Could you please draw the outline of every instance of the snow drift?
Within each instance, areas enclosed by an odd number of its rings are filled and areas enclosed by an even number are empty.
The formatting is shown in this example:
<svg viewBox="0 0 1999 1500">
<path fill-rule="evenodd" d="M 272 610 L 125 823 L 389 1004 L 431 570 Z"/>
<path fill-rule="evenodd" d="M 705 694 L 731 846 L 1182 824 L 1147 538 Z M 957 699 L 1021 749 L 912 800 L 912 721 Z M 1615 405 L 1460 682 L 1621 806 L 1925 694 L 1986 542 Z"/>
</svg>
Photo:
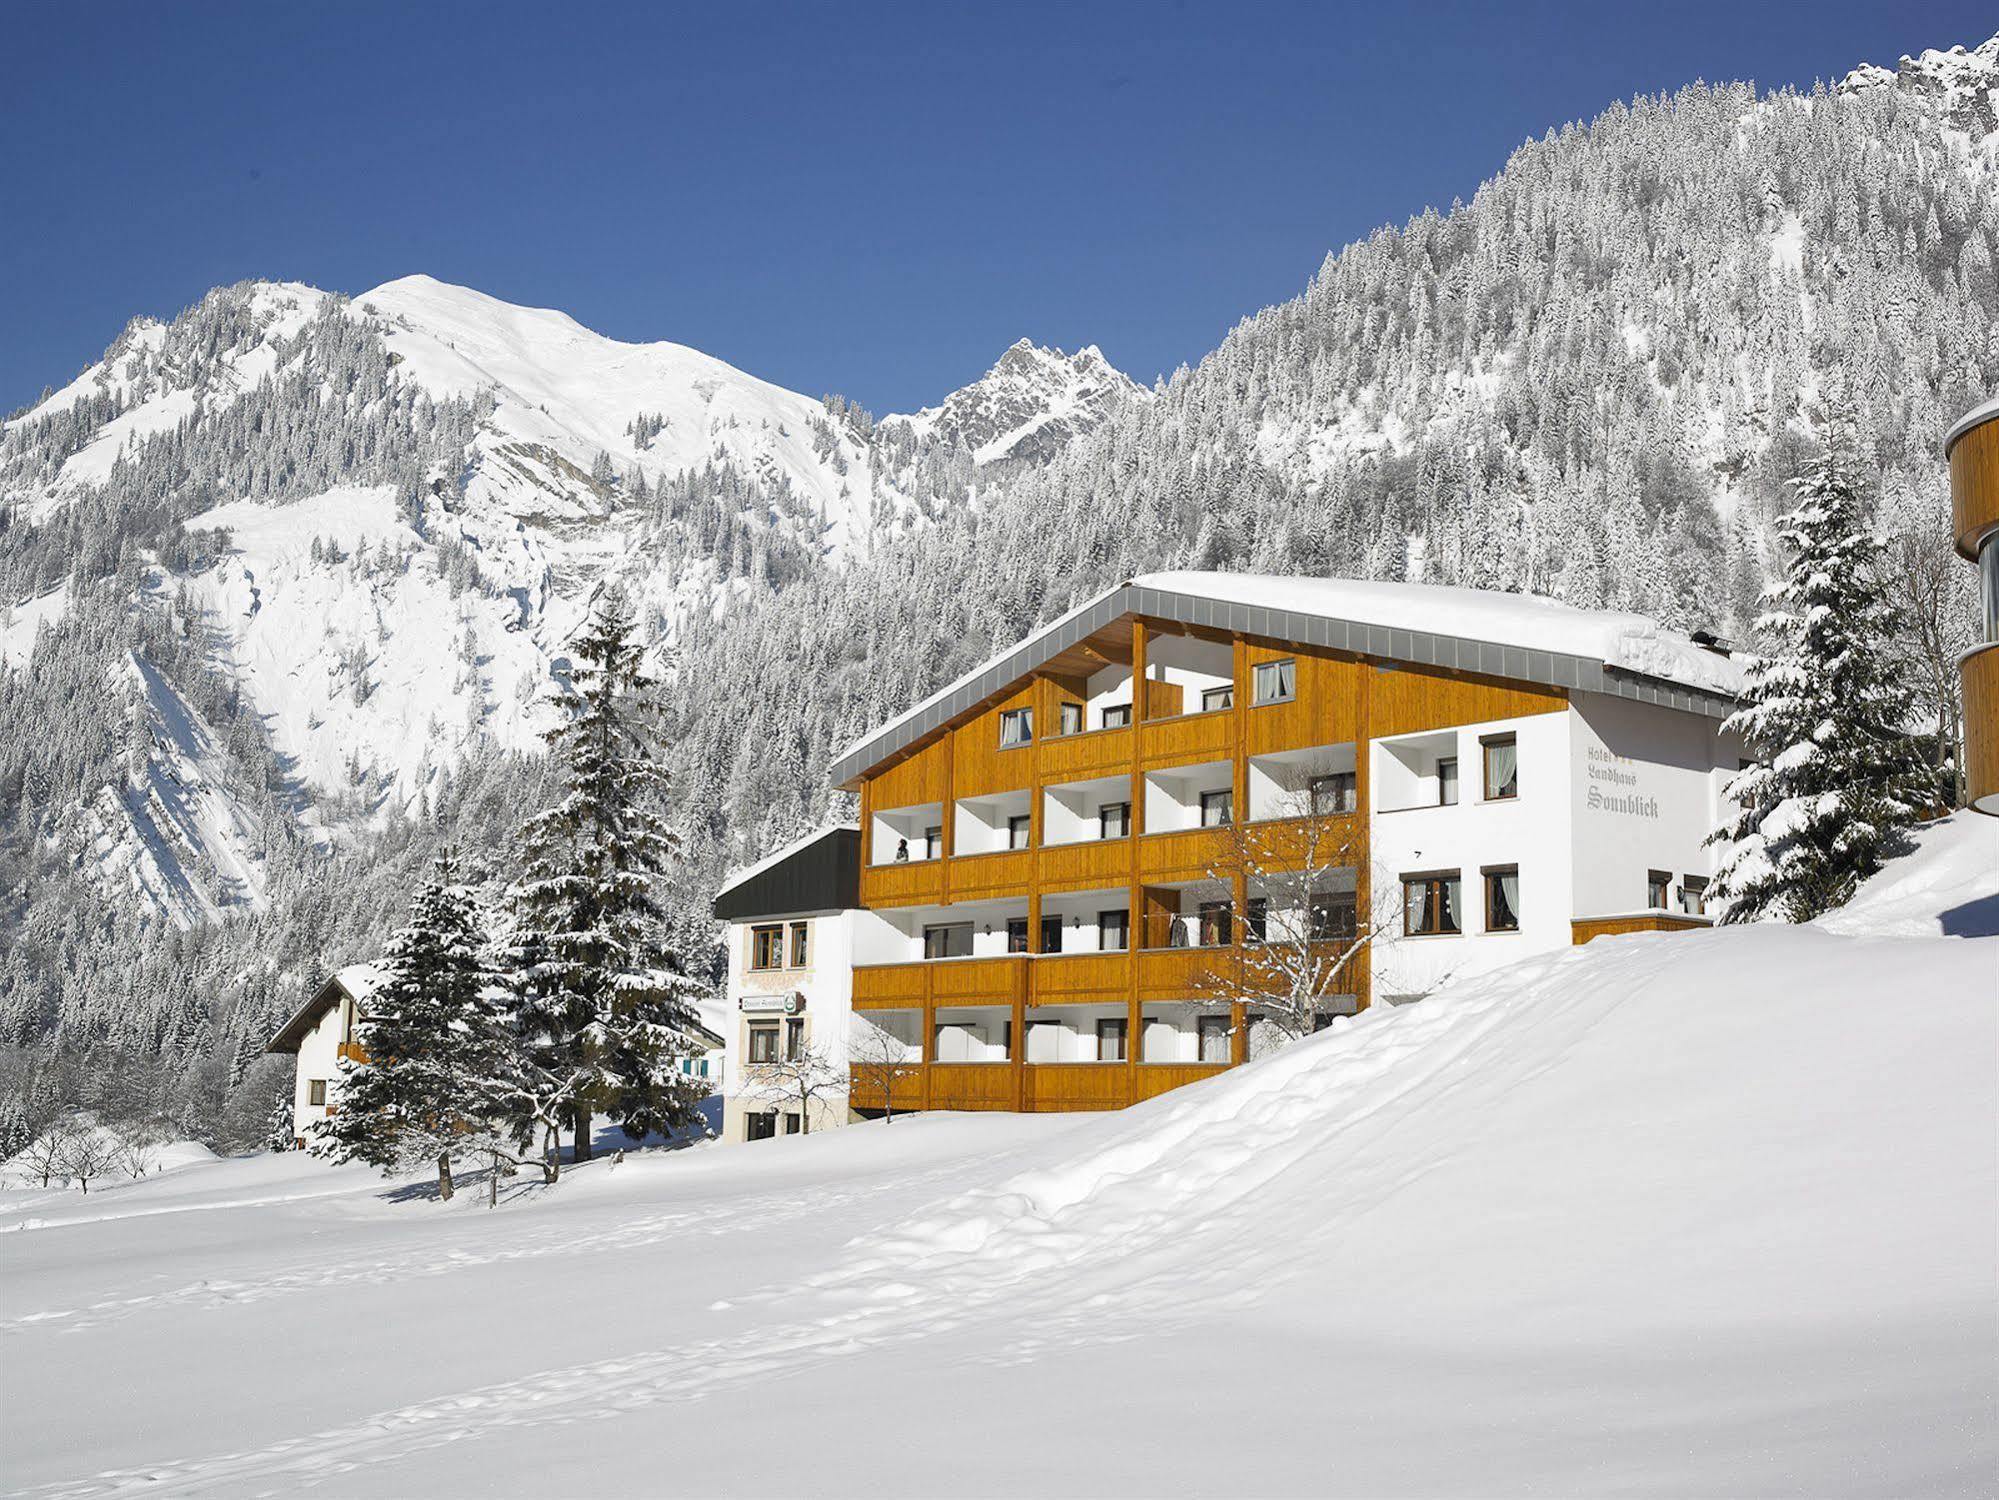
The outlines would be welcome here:
<svg viewBox="0 0 1999 1500">
<path fill-rule="evenodd" d="M 0 1424 L 8 1481 L 33 1493 L 268 1492 L 531 1494 L 584 1486 L 596 1493 L 1910 1494 L 1986 1492 L 1999 1454 L 1999 1279 L 1992 1228 L 1999 1211 L 1999 938 L 1909 936 L 1917 890 L 1937 914 L 1999 905 L 1991 823 L 1963 814 L 1936 825 L 1835 924 L 1602 939 L 1397 1009 L 1375 1010 L 1272 1058 L 1112 1117 L 941 1117 L 595 1167 L 497 1214 L 387 1201 L 309 1164 L 230 1163 L 210 1168 L 218 1207 L 192 1212 L 193 1169 L 177 1175 L 182 1211 L 143 1222 L 65 1223 L 42 1201 L 39 1232 L 0 1236 L 0 1325 L 10 1382 Z M 145 1421 L 104 1427 L 85 1398 L 117 1369 L 153 1368 L 198 1336 L 203 1365 L 144 1398 Z M 285 1368 L 284 1346 L 311 1342 L 312 1361 Z M 348 1334 L 356 1315 L 396 1340 Z"/>
</svg>

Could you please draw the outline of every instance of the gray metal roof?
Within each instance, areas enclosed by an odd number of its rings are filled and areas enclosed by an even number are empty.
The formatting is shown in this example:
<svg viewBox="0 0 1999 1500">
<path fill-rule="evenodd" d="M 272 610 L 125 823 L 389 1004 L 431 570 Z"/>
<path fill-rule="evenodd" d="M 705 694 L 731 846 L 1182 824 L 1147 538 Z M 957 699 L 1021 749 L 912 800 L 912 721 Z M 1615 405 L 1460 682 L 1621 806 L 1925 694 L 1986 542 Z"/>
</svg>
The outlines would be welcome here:
<svg viewBox="0 0 1999 1500">
<path fill-rule="evenodd" d="M 1067 616 L 922 705 L 920 709 L 856 743 L 829 769 L 832 784 L 844 787 L 882 761 L 925 738 L 1113 621 L 1128 615 L 1311 645 L 1392 662 L 1436 667 L 1617 697 L 1722 719 L 1739 705 L 1729 696 L 1631 672 L 1594 658 L 1385 626 L 1125 584 Z"/>
</svg>

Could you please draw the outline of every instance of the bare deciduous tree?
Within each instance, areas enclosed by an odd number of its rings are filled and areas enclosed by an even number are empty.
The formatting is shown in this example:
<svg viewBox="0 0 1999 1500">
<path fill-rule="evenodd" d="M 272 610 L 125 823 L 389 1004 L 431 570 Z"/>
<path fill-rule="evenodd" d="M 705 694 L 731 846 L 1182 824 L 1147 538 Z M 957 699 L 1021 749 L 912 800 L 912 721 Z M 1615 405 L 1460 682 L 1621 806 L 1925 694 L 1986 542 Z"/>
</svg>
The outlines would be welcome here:
<svg viewBox="0 0 1999 1500">
<path fill-rule="evenodd" d="M 857 1012 L 853 1018 L 849 1044 L 849 1064 L 860 1093 L 869 1098 L 879 1095 L 882 1101 L 884 1122 L 891 1121 L 893 1116 L 892 1096 L 896 1081 L 913 1073 L 915 1062 L 909 1057 L 909 1044 L 891 1030 L 877 1023 L 865 1013 Z"/>
<path fill-rule="evenodd" d="M 124 1147 L 123 1137 L 108 1128 L 80 1124 L 69 1132 L 61 1157 L 61 1171 L 66 1178 L 77 1183 L 86 1196 L 91 1181 L 117 1167 Z"/>
<path fill-rule="evenodd" d="M 1360 878 L 1368 861 L 1368 842 L 1345 773 L 1299 773 L 1298 786 L 1275 795 L 1258 820 L 1233 822 L 1216 830 L 1225 841 L 1221 856 L 1209 870 L 1209 879 L 1230 917 L 1227 941 L 1194 986 L 1203 999 L 1242 1005 L 1252 1028 L 1261 1023 L 1283 1045 L 1322 1027 L 1331 998 L 1356 994 L 1363 980 L 1362 958 L 1385 925 L 1380 899 L 1364 902 Z M 1379 892 L 1384 882 L 1369 882 Z"/>
<path fill-rule="evenodd" d="M 1883 646 L 1911 693 L 1911 727 L 1934 736 L 1928 757 L 1939 797 L 1956 807 L 1966 800 L 1963 770 L 1963 722 L 1957 661 L 1974 644 L 1975 576 L 1951 553 L 1947 517 L 1938 517 L 1936 531 L 1911 527 L 1892 532 L 1883 548 L 1878 567 L 1880 581 L 1897 609 L 1899 628 Z"/>
<path fill-rule="evenodd" d="M 846 1095 L 848 1087 L 848 1073 L 820 1043 L 801 1043 L 794 1054 L 774 1061 L 748 1064 L 743 1071 L 744 1093 L 772 1104 L 797 1105 L 802 1133 L 810 1132 L 813 1104 Z"/>
<path fill-rule="evenodd" d="M 67 1181 L 67 1167 L 71 1139 L 79 1129 L 73 1117 L 63 1116 L 51 1122 L 20 1154 L 18 1160 L 32 1173 L 38 1176 L 41 1187 L 47 1188 L 53 1180 Z"/>
</svg>

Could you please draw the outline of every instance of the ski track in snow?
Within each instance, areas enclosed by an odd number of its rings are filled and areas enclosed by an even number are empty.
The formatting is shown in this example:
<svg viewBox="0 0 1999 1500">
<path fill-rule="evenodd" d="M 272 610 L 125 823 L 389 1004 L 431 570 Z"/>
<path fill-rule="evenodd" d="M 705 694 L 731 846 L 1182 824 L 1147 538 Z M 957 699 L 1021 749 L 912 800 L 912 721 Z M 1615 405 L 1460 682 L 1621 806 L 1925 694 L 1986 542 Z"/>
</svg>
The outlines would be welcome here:
<svg viewBox="0 0 1999 1500">
<path fill-rule="evenodd" d="M 1507 980 L 1452 1004 L 1383 1015 L 1340 1048 L 1306 1047 L 1272 1060 L 1286 1072 L 1281 1088 L 1225 1077 L 1162 1110 L 1143 1110 L 1104 1148 L 1059 1173 L 1032 1173 L 951 1197 L 876 1242 L 877 1252 L 809 1282 L 736 1298 L 741 1305 L 813 1297 L 822 1310 L 746 1337 L 736 1333 L 559 1367 L 382 1411 L 357 1421 L 240 1452 L 105 1473 L 22 1492 L 51 1500 L 234 1488 L 271 1480 L 270 1494 L 298 1490 L 494 1430 L 604 1420 L 658 1404 L 684 1401 L 1000 1318 L 1022 1327 L 989 1361 L 1020 1364 L 1055 1346 L 1123 1342 L 1259 1301 L 1277 1271 L 1325 1248 L 1238 1240 L 1243 1208 L 1270 1179 L 1309 1157 L 1332 1134 L 1357 1137 L 1358 1155 L 1390 1133 L 1370 1127 L 1444 1089 L 1465 1087 L 1464 1066 L 1496 1026 L 1571 1026 L 1574 1002 L 1516 1010 L 1554 969 L 1580 960 L 1581 949 L 1518 965 Z M 250 1283 L 233 1295 L 207 1283 L 135 1302 L 238 1301 L 341 1280 L 440 1274 L 494 1261 L 654 1242 L 678 1233 L 732 1233 L 819 1211 L 837 1199 L 817 1195 L 706 1225 L 698 1211 L 651 1216 L 580 1241 L 570 1226 L 553 1227 L 529 1246 L 454 1255 L 440 1267 L 430 1252 Z M 1418 1159 L 1384 1173 L 1345 1173 L 1343 1200 L 1325 1202 L 1327 1217 L 1351 1216 L 1422 1178 L 1431 1164 Z M 1671 957 L 1661 944 L 1637 941 L 1621 956 L 1626 1000 L 1654 982 Z M 1170 1195 L 1159 1194 L 1158 1160 L 1182 1152 Z M 1188 1256 L 1189 1239 L 1212 1244 L 1211 1256 Z M 1354 1101 L 1328 1118 L 1328 1095 Z M 1190 1277 L 1189 1262 L 1211 1269 Z"/>
<path fill-rule="evenodd" d="M 78 1332 L 138 1314 L 181 1307 L 224 1308 L 346 1285 L 370 1285 L 430 1278 L 488 1266 L 585 1251 L 616 1251 L 657 1244 L 682 1236 L 712 1237 L 759 1231 L 886 1191 L 882 1186 L 815 1193 L 808 1199 L 780 1190 L 749 1201 L 744 1209 L 719 1214 L 707 1206 L 627 1218 L 595 1231 L 581 1231 L 566 1219 L 531 1234 L 475 1249 L 440 1246 L 431 1241 L 396 1256 L 362 1258 L 241 1279 L 208 1278 L 162 1292 L 28 1313 L 0 1322 L 0 1337 L 60 1321 L 63 1332 Z M 304 1194 L 234 1203 L 191 1204 L 151 1209 L 105 1219 L 250 1206 L 351 1194 L 351 1187 L 326 1194 Z M 940 1182 L 957 1171 L 956 1164 L 903 1177 L 902 1184 Z"/>
</svg>

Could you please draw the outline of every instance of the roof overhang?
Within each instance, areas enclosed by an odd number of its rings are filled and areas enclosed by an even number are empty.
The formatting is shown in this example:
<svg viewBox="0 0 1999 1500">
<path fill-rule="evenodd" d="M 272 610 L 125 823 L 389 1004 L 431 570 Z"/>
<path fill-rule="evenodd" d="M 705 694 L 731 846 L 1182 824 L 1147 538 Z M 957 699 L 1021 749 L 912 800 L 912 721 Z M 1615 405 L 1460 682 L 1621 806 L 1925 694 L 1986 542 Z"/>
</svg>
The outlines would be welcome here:
<svg viewBox="0 0 1999 1500">
<path fill-rule="evenodd" d="M 264 1049 L 267 1054 L 296 1054 L 304 1039 L 314 1028 L 325 1013 L 349 994 L 337 975 L 331 977 L 283 1024 Z"/>
<path fill-rule="evenodd" d="M 841 789 L 854 790 L 859 778 L 995 698 L 1058 655 L 1126 615 L 1319 647 L 1393 664 L 1435 668 L 1616 697 L 1723 720 L 1739 706 L 1730 695 L 1685 686 L 1608 665 L 1600 659 L 1242 603 L 1127 583 L 1078 608 L 902 717 L 853 745 L 830 766 L 830 781 Z"/>
</svg>

